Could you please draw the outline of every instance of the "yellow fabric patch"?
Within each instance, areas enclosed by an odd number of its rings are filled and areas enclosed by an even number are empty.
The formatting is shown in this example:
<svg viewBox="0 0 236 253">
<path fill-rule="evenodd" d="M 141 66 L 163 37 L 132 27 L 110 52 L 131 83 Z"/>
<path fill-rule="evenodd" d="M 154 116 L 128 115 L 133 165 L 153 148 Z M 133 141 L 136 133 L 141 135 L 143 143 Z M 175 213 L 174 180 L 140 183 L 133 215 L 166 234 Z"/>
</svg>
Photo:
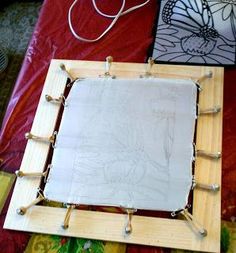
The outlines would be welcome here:
<svg viewBox="0 0 236 253">
<path fill-rule="evenodd" d="M 126 253 L 126 244 L 113 242 L 106 242 L 105 245 L 104 249 L 104 253 Z"/>
<path fill-rule="evenodd" d="M 58 247 L 54 247 L 55 245 L 55 241 L 53 240 L 52 239 L 50 235 L 45 235 L 36 234 L 32 235 L 28 243 L 25 253 L 39 253 L 44 252 L 53 253 L 57 253 L 60 247 L 58 243 Z"/>
<path fill-rule="evenodd" d="M 8 195 L 14 182 L 15 178 L 15 174 L 5 173 L 7 172 L 1 172 L 0 170 L 0 214 L 3 208 Z"/>
</svg>

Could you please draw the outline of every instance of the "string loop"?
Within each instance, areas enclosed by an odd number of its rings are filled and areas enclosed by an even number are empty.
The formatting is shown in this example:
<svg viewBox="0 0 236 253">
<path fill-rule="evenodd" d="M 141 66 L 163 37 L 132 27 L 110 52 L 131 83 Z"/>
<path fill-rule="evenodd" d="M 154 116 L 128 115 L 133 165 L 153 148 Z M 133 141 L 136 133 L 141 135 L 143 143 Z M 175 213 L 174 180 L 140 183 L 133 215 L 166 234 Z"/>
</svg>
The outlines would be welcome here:
<svg viewBox="0 0 236 253">
<path fill-rule="evenodd" d="M 124 11 L 123 11 L 125 6 L 126 0 L 122 0 L 122 5 L 120 9 L 116 15 L 111 15 L 104 13 L 100 10 L 98 8 L 96 2 L 96 0 L 92 0 L 93 6 L 98 14 L 102 15 L 101 16 L 113 19 L 113 20 L 110 25 L 106 28 L 104 32 L 96 38 L 94 39 L 89 39 L 82 37 L 76 33 L 73 27 L 71 19 L 72 11 L 78 0 L 75 0 L 70 7 L 68 13 L 68 19 L 69 27 L 71 31 L 75 38 L 81 41 L 86 42 L 95 42 L 99 40 L 105 36 L 113 27 L 120 17 L 129 13 L 146 5 L 151 0 L 147 0 L 141 4 L 137 5 L 134 6 Z"/>
</svg>

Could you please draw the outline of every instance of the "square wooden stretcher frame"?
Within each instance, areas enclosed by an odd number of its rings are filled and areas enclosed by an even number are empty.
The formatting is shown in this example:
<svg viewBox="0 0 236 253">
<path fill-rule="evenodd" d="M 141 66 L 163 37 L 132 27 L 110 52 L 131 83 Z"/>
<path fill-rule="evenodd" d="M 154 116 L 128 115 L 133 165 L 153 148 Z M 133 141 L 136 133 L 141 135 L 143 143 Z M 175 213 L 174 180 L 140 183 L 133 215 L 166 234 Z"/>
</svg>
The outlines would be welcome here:
<svg viewBox="0 0 236 253">
<path fill-rule="evenodd" d="M 35 199 L 40 182 L 40 178 L 30 178 L 24 177 L 17 179 L 5 222 L 4 228 L 9 229 L 40 233 L 53 234 L 127 243 L 148 245 L 208 252 L 220 252 L 221 191 L 211 192 L 198 189 L 194 189 L 193 198 L 193 215 L 207 230 L 207 237 L 201 237 L 193 231 L 186 220 L 171 219 L 147 217 L 134 215 L 132 219 L 133 232 L 129 235 L 125 235 L 123 231 L 128 215 L 92 211 L 74 210 L 71 215 L 69 228 L 65 231 L 61 226 L 66 212 L 65 208 L 50 207 L 37 205 L 29 209 L 24 216 L 16 213 L 16 209 L 22 206 L 26 206 Z M 105 62 L 64 60 L 52 60 L 40 99 L 31 132 L 39 136 L 51 136 L 54 130 L 59 111 L 59 106 L 55 104 L 49 104 L 45 99 L 45 95 L 49 94 L 53 97 L 59 97 L 65 90 L 67 78 L 59 66 L 62 62 L 74 77 L 97 77 L 105 72 Z M 154 76 L 172 78 L 190 78 L 196 80 L 210 71 L 213 73 L 212 77 L 201 82 L 202 89 L 200 93 L 199 102 L 201 108 L 207 108 L 217 105 L 223 108 L 223 68 L 217 67 L 162 65 L 154 65 L 151 71 Z M 196 146 L 200 150 L 221 151 L 222 145 L 222 110 L 217 115 L 206 115 L 198 118 Z M 45 166 L 50 144 L 29 140 L 26 147 L 20 170 L 27 172 L 42 172 Z M 216 183 L 221 185 L 221 159 L 215 160 L 197 157 L 195 168 L 195 178 L 197 182 L 208 184 Z M 129 63 L 119 63 L 113 62 L 111 68 L 111 73 L 118 77 L 138 77 L 146 72 L 147 64 Z"/>
</svg>

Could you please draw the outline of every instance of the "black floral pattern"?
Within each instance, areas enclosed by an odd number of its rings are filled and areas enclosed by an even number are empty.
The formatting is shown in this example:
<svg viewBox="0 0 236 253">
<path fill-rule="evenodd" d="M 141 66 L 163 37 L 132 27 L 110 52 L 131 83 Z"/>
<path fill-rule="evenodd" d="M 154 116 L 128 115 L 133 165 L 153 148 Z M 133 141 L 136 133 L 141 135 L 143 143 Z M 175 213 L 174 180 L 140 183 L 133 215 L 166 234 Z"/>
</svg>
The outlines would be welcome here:
<svg viewBox="0 0 236 253">
<path fill-rule="evenodd" d="M 236 61 L 236 50 L 235 46 L 236 42 L 236 0 L 162 0 L 153 53 L 153 58 L 158 61 L 165 62 L 196 63 L 200 64 L 227 65 L 233 65 Z"/>
</svg>

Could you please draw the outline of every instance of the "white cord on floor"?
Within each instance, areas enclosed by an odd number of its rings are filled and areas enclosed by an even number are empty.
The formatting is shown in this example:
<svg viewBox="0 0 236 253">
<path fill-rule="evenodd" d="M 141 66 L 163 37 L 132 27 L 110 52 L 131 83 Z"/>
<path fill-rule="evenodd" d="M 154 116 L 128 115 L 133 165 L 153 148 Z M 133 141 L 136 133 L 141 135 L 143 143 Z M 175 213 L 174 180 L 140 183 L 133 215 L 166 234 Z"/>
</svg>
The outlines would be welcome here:
<svg viewBox="0 0 236 253">
<path fill-rule="evenodd" d="M 119 18 L 119 17 L 129 13 L 133 11 L 146 5 L 151 0 L 146 0 L 146 1 L 139 5 L 134 6 L 130 8 L 123 12 L 125 6 L 126 0 L 122 0 L 122 5 L 119 11 L 116 15 L 110 15 L 106 14 L 99 10 L 96 4 L 96 0 L 92 0 L 93 5 L 95 9 L 101 16 L 109 18 L 113 18 L 113 20 L 110 25 L 106 28 L 104 32 L 96 38 L 94 39 L 90 39 L 84 38 L 78 35 L 73 28 L 72 22 L 71 19 L 71 14 L 74 7 L 78 0 L 75 0 L 72 4 L 69 9 L 68 16 L 68 21 L 70 29 L 75 38 L 84 42 L 95 42 L 99 40 L 107 34 L 112 28 L 115 24 Z"/>
</svg>

